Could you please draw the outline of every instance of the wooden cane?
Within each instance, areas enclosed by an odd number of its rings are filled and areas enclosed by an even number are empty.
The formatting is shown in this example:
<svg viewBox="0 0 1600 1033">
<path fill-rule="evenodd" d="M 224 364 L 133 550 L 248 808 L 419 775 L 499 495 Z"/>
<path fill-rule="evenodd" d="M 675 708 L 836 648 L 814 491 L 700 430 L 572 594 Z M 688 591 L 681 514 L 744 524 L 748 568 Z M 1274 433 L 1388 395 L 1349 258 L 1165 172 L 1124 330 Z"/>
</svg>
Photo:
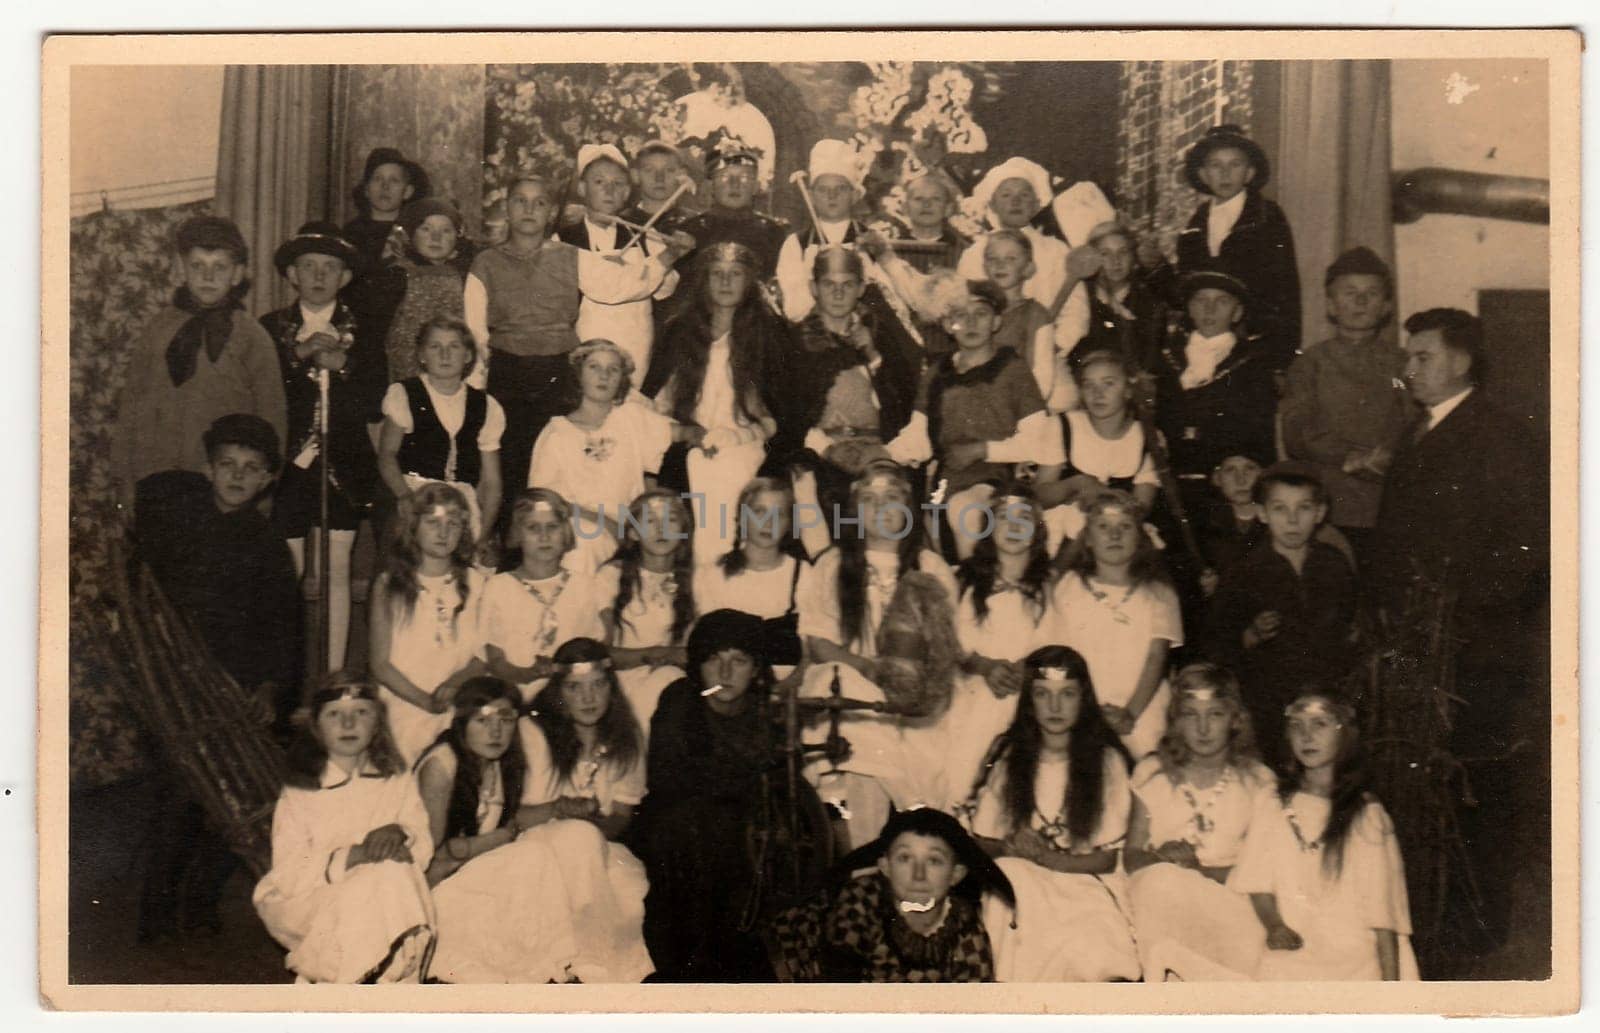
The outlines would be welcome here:
<svg viewBox="0 0 1600 1033">
<path fill-rule="evenodd" d="M 804 170 L 798 170 L 790 176 L 790 181 L 796 185 L 802 196 L 812 223 L 813 230 L 820 244 L 825 246 L 831 243 L 822 228 L 807 184 L 808 176 Z"/>
<path fill-rule="evenodd" d="M 680 181 L 678 188 L 646 222 L 643 226 L 637 228 L 636 235 L 625 244 L 624 248 L 632 246 L 636 241 L 641 240 L 644 234 L 649 233 L 657 221 L 674 206 L 678 199 L 693 185 L 693 181 L 686 176 Z"/>
</svg>

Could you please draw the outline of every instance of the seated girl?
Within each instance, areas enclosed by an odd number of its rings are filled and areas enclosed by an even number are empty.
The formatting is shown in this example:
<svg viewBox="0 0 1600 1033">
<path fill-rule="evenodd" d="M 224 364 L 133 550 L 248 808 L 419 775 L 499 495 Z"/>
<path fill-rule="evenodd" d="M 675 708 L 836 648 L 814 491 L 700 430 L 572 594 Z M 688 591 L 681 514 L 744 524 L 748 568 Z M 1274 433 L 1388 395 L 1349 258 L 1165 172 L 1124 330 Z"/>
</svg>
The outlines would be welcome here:
<svg viewBox="0 0 1600 1033">
<path fill-rule="evenodd" d="M 661 691 L 682 677 L 687 660 L 684 645 L 696 614 L 691 530 L 692 518 L 687 503 L 674 493 L 657 488 L 639 495 L 627 508 L 622 545 L 597 575 L 602 620 L 607 628 L 610 653 L 622 691 L 641 727 L 647 727 Z"/>
<path fill-rule="evenodd" d="M 847 880 L 818 901 L 794 907 L 776 917 L 769 937 L 779 980 L 810 982 L 993 982 L 993 957 L 981 917 L 978 895 L 987 890 L 1016 905 L 1010 882 L 954 818 L 932 807 L 895 812 L 878 838 L 844 858 L 836 868 Z"/>
<path fill-rule="evenodd" d="M 528 487 L 541 487 L 557 492 L 575 508 L 581 531 L 571 563 L 578 569 L 594 570 L 611 558 L 618 545 L 622 511 L 646 489 L 646 480 L 659 469 L 664 455 L 675 441 L 696 445 L 706 433 L 699 426 L 678 424 L 646 405 L 626 405 L 635 371 L 632 358 L 610 340 L 589 340 L 572 352 L 571 360 L 583 398 L 573 411 L 548 421 L 533 448 Z"/>
<path fill-rule="evenodd" d="M 516 690 L 502 682 L 490 695 L 482 719 L 492 724 L 492 746 L 518 759 L 505 767 L 513 772 L 526 758 L 516 791 L 508 779 L 501 794 L 515 813 L 487 836 L 445 840 L 440 850 L 452 864 L 465 858 L 466 864 L 437 885 L 434 896 L 441 916 L 440 945 L 432 971 L 447 982 L 638 982 L 653 969 L 640 935 L 645 885 L 643 867 L 626 848 L 612 841 L 626 828 L 644 789 L 643 756 L 637 726 L 616 688 L 603 645 L 591 639 L 574 639 L 555 652 L 557 672 L 535 700 L 529 720 L 514 722 Z M 432 769 L 418 768 L 425 794 L 432 792 L 440 810 L 462 789 L 445 781 L 449 763 L 441 756 Z M 461 737 L 471 743 L 474 719 L 467 719 Z"/>
<path fill-rule="evenodd" d="M 1039 469 L 1037 491 L 1045 508 L 1052 554 L 1065 539 L 1077 538 L 1084 526 L 1084 506 L 1107 488 L 1129 492 L 1146 516 L 1156 504 L 1160 484 L 1143 425 L 1137 419 L 1133 408 L 1138 369 L 1117 352 L 1106 349 L 1085 352 L 1080 350 L 1071 368 L 1084 407 L 1059 414 L 1065 460 L 1061 466 Z"/>
<path fill-rule="evenodd" d="M 378 472 L 395 499 L 404 498 L 428 481 L 442 482 L 458 489 L 470 508 L 472 540 L 481 539 L 483 529 L 494 525 L 502 498 L 500 448 L 506 420 L 498 402 L 464 380 L 477 362 L 472 335 L 458 318 L 438 315 L 425 321 L 415 334 L 414 351 L 421 372 L 390 385 L 382 401 L 384 420 L 378 443 Z"/>
<path fill-rule="evenodd" d="M 647 770 L 648 791 L 633 840 L 648 870 L 649 890 L 645 902 L 644 936 L 660 980 L 689 982 L 770 980 L 758 938 L 740 924 L 759 890 L 747 852 L 750 827 L 762 798 L 762 778 L 774 759 L 774 734 L 766 698 L 772 684 L 760 618 L 731 610 L 718 610 L 701 617 L 689 636 L 687 674 L 662 694 L 651 724 Z"/>
<path fill-rule="evenodd" d="M 482 620 L 485 659 L 490 672 L 519 686 L 525 699 L 531 699 L 554 670 L 552 657 L 558 645 L 574 637 L 605 638 L 605 629 L 599 615 L 604 603 L 592 573 L 572 570 L 565 562 L 576 541 L 571 508 L 557 492 L 535 487 L 519 494 L 511 512 L 507 543 L 513 568 L 490 578 L 484 590 Z"/>
<path fill-rule="evenodd" d="M 1411 923 L 1403 863 L 1392 822 L 1381 803 L 1368 790 L 1354 708 L 1325 692 L 1305 692 L 1286 709 L 1287 735 L 1293 759 L 1274 796 L 1266 799 L 1255 817 L 1228 883 L 1229 889 L 1248 895 L 1265 931 L 1265 948 L 1253 976 L 1259 980 L 1319 981 L 1348 980 L 1415 980 L 1420 978 L 1411 944 Z"/>
<path fill-rule="evenodd" d="M 1174 681 L 1167 731 L 1157 752 L 1138 763 L 1131 778 L 1134 796 L 1125 855 L 1136 940 L 1146 981 L 1243 979 L 1256 970 L 1264 944 L 1260 926 L 1246 896 L 1225 887 L 1263 793 L 1273 792 L 1277 781 L 1256 756 L 1250 720 L 1241 698 L 1237 679 L 1225 669 L 1207 663 L 1183 667 Z"/>
<path fill-rule="evenodd" d="M 468 532 L 469 506 L 459 490 L 442 483 L 426 483 L 402 501 L 385 569 L 372 584 L 369 620 L 370 666 L 387 710 L 388 727 L 404 764 L 409 768 L 449 722 L 452 698 L 466 680 L 485 671 L 481 659 L 480 614 L 486 593 L 484 576 L 472 566 L 473 544 Z"/>
<path fill-rule="evenodd" d="M 1159 554 L 1142 525 L 1142 511 L 1128 494 L 1107 490 L 1085 505 L 1086 529 L 1064 552 L 1066 570 L 1054 589 L 1051 636 L 1079 651 L 1089 664 L 1107 721 L 1136 759 L 1154 750 L 1164 735 L 1169 694 L 1166 679 L 1168 653 L 1184 643 L 1179 606 Z"/>
<path fill-rule="evenodd" d="M 272 867 L 256 886 L 251 899 L 268 932 L 289 951 L 285 965 L 297 973 L 297 982 L 371 983 L 420 981 L 434 934 L 434 909 L 423 874 L 434 851 L 427 814 L 385 726 L 385 707 L 375 682 L 341 672 L 327 677 L 310 699 L 308 724 L 299 731 L 288 757 L 289 775 L 273 813 Z"/>
<path fill-rule="evenodd" d="M 983 918 L 994 949 L 998 982 L 1040 982 L 1137 980 L 1141 969 L 1121 900 L 1118 851 L 1125 835 L 1130 805 L 1126 753 L 1103 717 L 1085 659 L 1064 646 L 1045 646 L 1025 659 L 1025 698 L 973 802 L 972 831 L 1015 887 L 1015 909 L 993 899 L 986 901 Z"/>
</svg>

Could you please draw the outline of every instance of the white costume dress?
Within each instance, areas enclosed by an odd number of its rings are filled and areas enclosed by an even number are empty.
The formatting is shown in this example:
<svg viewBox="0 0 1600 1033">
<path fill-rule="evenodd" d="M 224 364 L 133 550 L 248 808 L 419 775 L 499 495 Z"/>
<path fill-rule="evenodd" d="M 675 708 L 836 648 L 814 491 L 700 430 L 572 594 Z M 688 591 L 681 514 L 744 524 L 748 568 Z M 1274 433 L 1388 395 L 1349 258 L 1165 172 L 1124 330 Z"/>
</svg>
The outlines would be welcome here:
<svg viewBox="0 0 1600 1033">
<path fill-rule="evenodd" d="M 729 333 L 723 335 L 711 343 L 699 399 L 694 411 L 694 422 L 706 430 L 707 436 L 701 447 L 690 449 L 687 459 L 688 480 L 693 494 L 690 504 L 695 525 L 693 540 L 696 558 L 703 560 L 719 556 L 732 546 L 739 517 L 737 502 L 739 494 L 760 467 L 766 453 L 766 432 L 761 426 L 745 421 L 739 414 L 732 377 Z M 675 375 L 656 397 L 656 408 L 663 413 L 671 413 L 678 382 Z M 759 398 L 746 399 L 750 412 L 760 411 Z M 715 448 L 715 455 L 708 455 L 706 449 Z"/>
<path fill-rule="evenodd" d="M 659 469 L 663 456 L 672 443 L 672 423 L 668 418 L 642 404 L 625 403 L 613 408 L 599 429 L 591 431 L 577 425 L 567 416 L 556 416 L 545 425 L 533 448 L 527 486 L 553 489 L 570 503 L 620 523 L 627 506 L 645 490 L 645 475 Z M 594 570 L 611 558 L 618 546 L 615 537 L 594 520 L 575 516 L 576 545 L 567 562 L 574 569 Z"/>
<path fill-rule="evenodd" d="M 640 568 L 639 581 L 624 613 L 612 615 L 615 632 L 615 645 L 624 648 L 639 649 L 672 645 L 673 605 L 676 597 L 677 579 L 673 572 L 659 573 Z M 682 668 L 670 664 L 654 668 L 643 665 L 617 672 L 618 681 L 645 737 L 660 696 L 666 687 L 684 676 Z M 607 564 L 597 572 L 597 593 L 603 609 L 613 610 L 622 572 L 617 564 Z"/>
<path fill-rule="evenodd" d="M 596 825 L 586 820 L 552 820 L 524 831 L 515 841 L 474 858 L 433 889 L 439 916 L 439 942 L 431 972 L 448 983 L 485 983 L 608 982 L 639 982 L 654 969 L 642 940 L 643 900 L 646 884 L 643 866 L 623 845 L 607 841 Z M 603 814 L 610 814 L 615 803 L 637 805 L 644 791 L 644 757 L 642 750 L 629 772 L 619 774 L 613 765 L 579 760 L 580 787 L 556 778 L 544 735 L 530 718 L 519 721 L 519 733 L 528 764 L 521 805 L 538 805 L 564 795 L 596 797 Z"/>
<path fill-rule="evenodd" d="M 1159 862 L 1137 870 L 1128 880 L 1136 940 L 1147 981 L 1160 981 L 1169 970 L 1185 982 L 1248 978 L 1256 969 L 1265 946 L 1265 932 L 1247 897 L 1195 870 Z M 1264 765 L 1251 761 L 1244 770 L 1229 765 L 1216 784 L 1203 790 L 1170 779 L 1157 756 L 1148 757 L 1134 768 L 1132 790 L 1149 815 L 1149 848 L 1177 840 L 1191 843 L 1202 867 L 1227 868 L 1234 865 L 1263 796 L 1275 792 L 1276 780 Z"/>
<path fill-rule="evenodd" d="M 550 578 L 525 580 L 518 572 L 503 572 L 490 579 L 485 589 L 482 615 L 484 644 L 499 647 L 510 664 L 521 667 L 531 666 L 538 657 L 551 657 L 560 646 L 574 637 L 588 637 L 602 642 L 606 634 L 598 613 L 607 602 L 601 598 L 595 577 L 563 567 Z M 518 685 L 525 700 L 531 700 L 545 683 L 542 679 Z"/>
<path fill-rule="evenodd" d="M 1390 930 L 1397 934 L 1399 976 L 1403 981 L 1420 978 L 1411 944 L 1411 922 L 1402 860 L 1391 819 L 1376 800 L 1367 803 L 1348 831 L 1340 874 L 1331 877 L 1324 872 L 1321 839 L 1331 807 L 1329 799 L 1298 791 L 1284 808 L 1275 794 L 1263 799 L 1227 885 L 1241 894 L 1273 893 L 1283 922 L 1303 939 L 1303 947 L 1294 951 L 1265 950 L 1254 976 L 1258 980 L 1319 981 L 1381 979 L 1375 930 Z"/>
<path fill-rule="evenodd" d="M 434 906 L 423 874 L 433 854 L 427 816 L 413 779 L 408 774 L 383 776 L 368 765 L 357 774 L 346 773 L 331 762 L 326 765 L 318 789 L 283 788 L 273 814 L 272 868 L 255 886 L 252 902 L 271 935 L 289 951 L 285 964 L 305 982 L 419 982 L 435 927 Z M 412 862 L 384 861 L 346 867 L 349 848 L 364 841 L 373 829 L 396 823 L 405 830 Z"/>
<path fill-rule="evenodd" d="M 994 952 L 997 982 L 1084 982 L 1138 979 L 1141 971 L 1124 900 L 1126 882 L 1120 871 L 1099 875 L 1056 872 L 1020 858 L 1002 856 L 997 862 L 1016 890 L 1016 911 L 991 894 L 984 897 L 984 921 Z M 1041 757 L 1035 783 L 1036 806 L 1030 825 L 1059 847 L 1067 847 L 1065 795 L 1069 777 L 1069 760 Z M 1121 756 L 1108 749 L 1104 756 L 1103 809 L 1088 847 L 1118 850 L 1124 840 L 1131 803 L 1127 773 Z M 1003 801 L 1007 764 L 999 763 L 981 793 L 971 827 L 976 836 L 1002 840 L 1014 830 Z"/>
<path fill-rule="evenodd" d="M 1181 616 L 1175 592 L 1165 585 L 1150 583 L 1134 587 L 1111 585 L 1070 572 L 1060 579 L 1053 594 L 1051 641 L 1071 647 L 1086 659 L 1099 703 L 1124 707 L 1135 693 L 1151 641 L 1161 638 L 1175 648 L 1183 644 Z M 1155 749 L 1165 731 L 1170 689 L 1164 678 L 1138 718 L 1132 733 L 1121 738 L 1136 761 Z"/>
<path fill-rule="evenodd" d="M 389 662 L 421 690 L 432 695 L 441 684 L 481 654 L 480 618 L 486 595 L 486 580 L 478 570 L 467 570 L 467 599 L 463 607 L 453 574 L 431 577 L 418 574 L 419 594 L 409 614 L 405 614 L 398 602 L 391 602 L 392 621 Z M 450 712 L 436 714 L 409 703 L 383 686 L 379 692 L 386 705 L 390 730 L 408 770 L 451 720 Z"/>
<path fill-rule="evenodd" d="M 669 298 L 677 288 L 680 277 L 678 271 L 669 269 L 651 297 L 617 303 L 607 303 L 585 294 L 580 303 L 575 332 L 580 341 L 603 339 L 612 341 L 630 356 L 639 375 L 649 368 L 654 333 L 653 300 Z M 591 251 L 611 256 L 619 253 L 619 246 L 630 241 L 633 232 L 613 224 L 604 226 L 586 219 L 586 229 Z"/>
</svg>

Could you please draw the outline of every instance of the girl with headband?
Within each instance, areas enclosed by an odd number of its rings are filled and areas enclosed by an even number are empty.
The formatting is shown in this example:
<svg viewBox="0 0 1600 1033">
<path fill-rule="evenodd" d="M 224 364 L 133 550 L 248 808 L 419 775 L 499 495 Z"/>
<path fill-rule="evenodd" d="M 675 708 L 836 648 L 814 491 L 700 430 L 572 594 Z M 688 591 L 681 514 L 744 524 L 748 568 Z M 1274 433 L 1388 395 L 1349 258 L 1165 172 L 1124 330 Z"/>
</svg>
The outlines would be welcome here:
<svg viewBox="0 0 1600 1033">
<path fill-rule="evenodd" d="M 327 676 L 311 698 L 307 718 L 289 752 L 287 779 L 273 813 L 271 869 L 255 887 L 252 901 L 268 932 L 289 951 L 285 963 L 301 982 L 360 983 L 421 982 L 434 939 L 434 908 L 423 873 L 434 851 L 427 812 L 389 734 L 378 684 L 363 677 L 340 672 Z"/>
<path fill-rule="evenodd" d="M 1265 949 L 1253 977 L 1260 980 L 1414 980 L 1420 978 L 1411 944 L 1411 923 L 1403 863 L 1393 824 L 1380 801 L 1368 790 L 1355 710 L 1329 693 L 1312 690 L 1301 693 L 1286 710 L 1287 738 L 1294 757 L 1279 780 L 1278 790 L 1254 819 L 1228 886 L 1249 896 L 1265 934 Z"/>
<path fill-rule="evenodd" d="M 1166 733 L 1157 752 L 1139 762 L 1132 775 L 1133 805 L 1125 854 L 1136 941 L 1147 981 L 1240 979 L 1255 971 L 1263 945 L 1260 926 L 1247 898 L 1225 886 L 1263 796 L 1275 790 L 1276 780 L 1256 755 L 1250 718 L 1241 698 L 1238 680 L 1226 669 L 1203 663 L 1183 667 L 1174 680 Z"/>
</svg>

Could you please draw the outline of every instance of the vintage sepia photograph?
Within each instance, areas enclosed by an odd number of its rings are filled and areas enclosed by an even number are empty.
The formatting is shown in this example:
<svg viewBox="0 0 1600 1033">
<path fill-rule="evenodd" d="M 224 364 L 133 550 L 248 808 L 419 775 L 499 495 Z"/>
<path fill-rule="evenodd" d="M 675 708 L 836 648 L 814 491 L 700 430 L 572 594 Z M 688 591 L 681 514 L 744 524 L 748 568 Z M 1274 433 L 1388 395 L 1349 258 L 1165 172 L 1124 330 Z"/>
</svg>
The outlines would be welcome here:
<svg viewBox="0 0 1600 1033">
<path fill-rule="evenodd" d="M 45 56 L 45 520 L 40 701 L 41 985 L 55 1007 L 399 1010 L 1386 1011 L 1563 1010 L 1577 1005 L 1576 483 L 1577 413 L 1577 34 L 1561 32 L 1300 33 L 571 34 L 50 39 Z"/>
</svg>

